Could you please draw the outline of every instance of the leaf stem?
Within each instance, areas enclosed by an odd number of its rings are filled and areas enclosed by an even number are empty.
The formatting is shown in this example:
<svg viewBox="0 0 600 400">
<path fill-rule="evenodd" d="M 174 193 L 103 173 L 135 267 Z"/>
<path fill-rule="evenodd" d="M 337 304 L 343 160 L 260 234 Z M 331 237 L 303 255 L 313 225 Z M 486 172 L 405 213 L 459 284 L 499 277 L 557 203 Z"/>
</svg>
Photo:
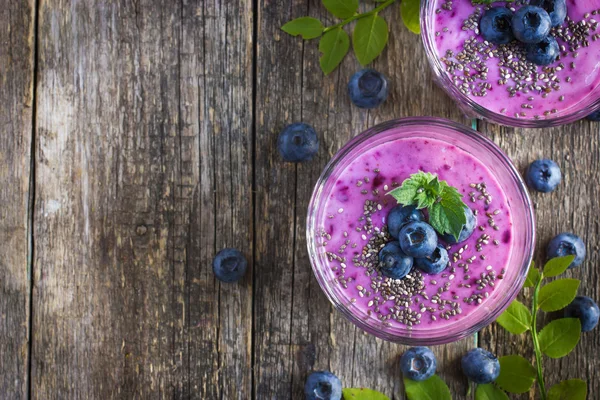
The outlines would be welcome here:
<svg viewBox="0 0 600 400">
<path fill-rule="evenodd" d="M 544 378 L 543 374 L 542 357 L 538 336 L 537 327 L 538 301 L 539 292 L 543 278 L 543 272 L 541 272 L 538 280 L 535 286 L 534 290 L 532 306 L 532 313 L 531 332 L 535 354 L 537 370 L 537 380 L 541 395 L 541 400 L 546 400 L 547 396 Z"/>
<path fill-rule="evenodd" d="M 375 14 L 386 8 L 390 5 L 396 2 L 396 0 L 387 0 L 377 7 L 371 11 L 359 14 L 356 14 L 346 19 L 339 23 L 326 28 L 323 30 L 323 34 L 334 29 L 341 27 L 355 20 L 368 16 Z"/>
</svg>

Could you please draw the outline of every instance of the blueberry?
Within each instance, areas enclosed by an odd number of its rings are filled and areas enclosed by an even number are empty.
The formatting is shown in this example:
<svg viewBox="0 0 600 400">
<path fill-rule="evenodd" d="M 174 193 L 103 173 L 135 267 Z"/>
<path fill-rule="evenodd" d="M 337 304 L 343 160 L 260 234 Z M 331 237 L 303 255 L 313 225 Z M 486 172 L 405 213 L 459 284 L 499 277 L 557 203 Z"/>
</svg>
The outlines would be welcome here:
<svg viewBox="0 0 600 400">
<path fill-rule="evenodd" d="M 423 381 L 435 374 L 437 365 L 436 357 L 432 351 L 427 347 L 418 346 L 420 347 L 413 347 L 407 350 L 400 358 L 400 367 L 404 376 L 416 381 Z"/>
<path fill-rule="evenodd" d="M 549 34 L 551 27 L 551 21 L 550 17 L 546 11 L 540 7 L 528 5 L 529 6 L 524 6 L 514 13 L 512 20 L 512 27 L 514 36 L 520 41 L 524 43 L 537 43 L 541 41 Z"/>
<path fill-rule="evenodd" d="M 438 245 L 431 255 L 423 258 L 416 258 L 414 262 L 416 267 L 425 272 L 431 274 L 438 274 L 444 270 L 448 265 L 449 261 L 449 257 L 446 248 L 442 245 Z"/>
<path fill-rule="evenodd" d="M 340 379 L 329 371 L 316 371 L 309 375 L 305 383 L 305 400 L 341 400 L 342 396 L 342 385 Z"/>
<path fill-rule="evenodd" d="M 477 224 L 477 218 L 469 207 L 465 206 L 464 209 L 466 220 L 465 224 L 460 232 L 458 242 L 452 234 L 446 234 L 441 237 L 444 242 L 448 244 L 454 244 L 463 242 L 467 240 L 471 236 L 475 229 Z"/>
<path fill-rule="evenodd" d="M 546 10 L 550 17 L 552 26 L 554 27 L 562 24 L 566 17 L 567 13 L 567 9 L 566 0 L 533 0 L 529 3 L 532 5 L 539 6 Z"/>
<path fill-rule="evenodd" d="M 413 264 L 413 258 L 405 254 L 402 250 L 399 243 L 396 241 L 387 243 L 378 253 L 379 261 L 379 266 L 383 275 L 393 279 L 403 279 L 410 271 Z"/>
<path fill-rule="evenodd" d="M 526 59 L 531 62 L 537 65 L 544 66 L 551 64 L 555 62 L 560 52 L 559 46 L 556 40 L 553 36 L 549 35 L 538 43 L 530 44 L 526 46 Z"/>
<path fill-rule="evenodd" d="M 592 330 L 598 323 L 600 315 L 600 309 L 592 298 L 585 296 L 577 296 L 564 310 L 564 317 L 569 318 L 579 318 L 581 322 L 582 331 L 585 332 Z"/>
<path fill-rule="evenodd" d="M 590 120 L 591 121 L 600 121 L 600 110 L 597 110 L 586 117 L 586 119 Z"/>
<path fill-rule="evenodd" d="M 303 123 L 294 123 L 289 125 L 279 134 L 278 141 L 278 148 L 280 153 L 284 160 L 291 162 L 299 162 L 311 160 L 318 150 L 319 146 L 317 134 L 315 130 L 310 125 Z"/>
<path fill-rule="evenodd" d="M 217 253 L 217 254 L 213 260 L 213 271 L 217 279 L 223 282 L 230 283 L 240 280 L 245 274 L 247 267 L 247 262 L 244 256 L 239 250 L 231 248 L 225 248 Z"/>
<path fill-rule="evenodd" d="M 512 20 L 513 12 L 505 7 L 493 7 L 486 11 L 481 18 L 479 25 L 479 29 L 484 39 L 495 44 L 508 44 L 514 39 L 514 35 L 512 31 Z"/>
<path fill-rule="evenodd" d="M 547 159 L 540 159 L 531 163 L 528 168 L 525 175 L 525 181 L 529 187 L 537 191 L 546 193 L 555 190 L 558 185 L 561 181 L 562 176 L 560 168 L 554 161 Z"/>
<path fill-rule="evenodd" d="M 461 360 L 461 364 L 463 372 L 470 380 L 478 384 L 485 384 L 493 382 L 500 375 L 500 365 L 498 360 L 495 355 L 481 348 L 474 348 L 466 353 Z"/>
<path fill-rule="evenodd" d="M 391 209 L 387 216 L 387 225 L 389 234 L 394 238 L 398 239 L 399 232 L 401 228 L 405 225 L 410 222 L 417 221 L 424 221 L 424 217 L 423 213 L 414 206 L 404 206 L 398 205 Z"/>
<path fill-rule="evenodd" d="M 420 258 L 430 256 L 437 246 L 437 235 L 434 229 L 428 224 L 419 220 L 418 222 L 411 222 L 402 227 L 399 234 L 399 241 L 403 252 L 411 257 Z"/>
<path fill-rule="evenodd" d="M 547 255 L 548 259 L 570 255 L 575 255 L 575 258 L 568 269 L 580 266 L 586 256 L 586 248 L 581 238 L 571 233 L 561 233 L 553 238 L 549 243 L 547 249 Z"/>
<path fill-rule="evenodd" d="M 348 92 L 351 100 L 358 108 L 375 108 L 384 102 L 388 95 L 388 81 L 384 75 L 372 69 L 363 69 L 352 76 L 348 84 Z"/>
</svg>

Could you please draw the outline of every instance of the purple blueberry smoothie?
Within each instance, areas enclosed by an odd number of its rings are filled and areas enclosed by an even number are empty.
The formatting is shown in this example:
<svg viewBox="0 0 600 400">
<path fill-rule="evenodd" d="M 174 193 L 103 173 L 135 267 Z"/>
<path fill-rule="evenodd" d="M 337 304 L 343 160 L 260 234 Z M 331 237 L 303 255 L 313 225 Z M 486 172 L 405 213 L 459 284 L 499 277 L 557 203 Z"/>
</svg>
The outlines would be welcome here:
<svg viewBox="0 0 600 400">
<path fill-rule="evenodd" d="M 479 31 L 479 22 L 483 13 L 490 7 L 508 7 L 512 10 L 518 10 L 524 2 L 495 2 L 490 5 L 474 4 L 469 0 L 432 0 L 426 2 L 426 41 L 432 42 L 431 47 L 440 69 L 447 76 L 442 84 L 453 85 L 452 93 L 465 97 L 480 107 L 505 118 L 504 122 L 514 119 L 525 120 L 550 120 L 564 117 L 579 112 L 588 113 L 594 110 L 584 110 L 597 102 L 600 97 L 600 32 L 597 25 L 600 20 L 600 0 L 575 1 L 567 0 L 567 18 L 563 24 L 553 28 L 549 34 L 555 37 L 560 47 L 559 59 L 544 67 L 525 60 L 525 46 L 515 40 L 508 44 L 493 44 L 484 40 Z"/>
<path fill-rule="evenodd" d="M 526 243 L 533 237 L 525 228 L 526 220 L 520 227 L 514 226 L 518 218 L 532 218 L 529 204 L 515 212 L 513 206 L 522 206 L 522 186 L 509 184 L 508 174 L 497 176 L 503 169 L 486 163 L 496 163 L 488 155 L 476 154 L 474 148 L 462 146 L 461 136 L 449 128 L 417 125 L 388 129 L 366 141 L 342 158 L 327 179 L 316 189 L 311 207 L 315 212 L 309 218 L 309 229 L 314 237 L 309 245 L 317 275 L 326 279 L 330 298 L 367 325 L 384 329 L 403 331 L 403 335 L 419 337 L 426 342 L 444 331 L 451 332 L 458 327 L 459 332 L 445 341 L 459 339 L 467 328 L 477 324 L 485 316 L 496 311 L 499 302 L 505 302 L 521 278 L 531 256 Z M 477 223 L 474 233 L 464 242 L 446 246 L 451 261 L 440 274 L 427 274 L 414 267 L 404 279 L 392 279 L 384 276 L 379 269 L 378 252 L 391 238 L 387 231 L 386 215 L 398 203 L 388 193 L 417 171 L 431 172 L 459 190 L 465 203 L 476 215 Z"/>
</svg>

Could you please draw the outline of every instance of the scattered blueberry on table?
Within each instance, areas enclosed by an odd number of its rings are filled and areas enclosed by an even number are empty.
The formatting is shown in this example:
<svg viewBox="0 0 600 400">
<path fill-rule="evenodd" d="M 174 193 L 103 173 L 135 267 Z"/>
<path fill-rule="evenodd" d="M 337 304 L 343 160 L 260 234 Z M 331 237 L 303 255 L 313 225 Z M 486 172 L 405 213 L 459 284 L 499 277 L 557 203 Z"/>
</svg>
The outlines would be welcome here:
<svg viewBox="0 0 600 400">
<path fill-rule="evenodd" d="M 513 13 L 507 7 L 492 7 L 483 14 L 480 21 L 480 31 L 483 38 L 491 43 L 500 44 L 507 44 L 514 40 L 514 35 L 512 29 L 512 19 Z"/>
<path fill-rule="evenodd" d="M 529 44 L 541 42 L 550 32 L 552 24 L 551 19 L 547 11 L 540 7 L 529 5 L 527 5 L 522 7 L 514 13 L 512 20 L 513 33 L 518 41 Z"/>
<path fill-rule="evenodd" d="M 436 231 L 428 223 L 420 221 L 407 223 L 400 231 L 399 236 L 400 247 L 405 254 L 416 258 L 425 257 L 431 255 L 436 248 L 438 243 Z"/>
<path fill-rule="evenodd" d="M 363 69 L 352 76 L 348 84 L 348 92 L 351 100 L 358 108 L 366 108 L 368 109 L 377 107 L 385 101 L 388 95 L 388 81 L 384 75 L 372 69 Z"/>
<path fill-rule="evenodd" d="M 415 266 L 424 272 L 431 274 L 438 274 L 445 270 L 449 263 L 449 257 L 448 252 L 444 246 L 438 245 L 431 255 L 425 257 L 414 259 Z"/>
<path fill-rule="evenodd" d="M 466 219 L 466 223 L 463 227 L 460 233 L 458 240 L 452 235 L 446 234 L 442 236 L 442 240 L 448 244 L 455 244 L 463 242 L 467 240 L 471 236 L 475 229 L 477 224 L 477 219 L 472 210 L 468 207 L 464 207 L 464 211 Z"/>
<path fill-rule="evenodd" d="M 393 241 L 387 243 L 379 252 L 378 256 L 379 258 L 381 274 L 393 279 L 402 279 L 409 273 L 413 265 L 413 257 L 406 255 L 402 250 L 400 245 L 397 241 Z"/>
<path fill-rule="evenodd" d="M 291 162 L 301 162 L 311 160 L 318 151 L 319 145 L 317 134 L 313 127 L 304 123 L 294 123 L 284 128 L 279 135 L 277 147 L 284 160 Z"/>
<path fill-rule="evenodd" d="M 391 209 L 387 216 L 387 224 L 389 235 L 396 239 L 397 239 L 401 228 L 405 225 L 410 222 L 424 221 L 425 219 L 424 215 L 422 211 L 417 209 L 416 206 L 412 205 L 406 206 L 398 205 Z"/>
<path fill-rule="evenodd" d="M 600 316 L 600 309 L 594 300 L 586 296 L 577 296 L 564 310 L 564 316 L 567 318 L 578 318 L 581 322 L 582 332 L 587 332 L 592 330 L 598 323 Z"/>
<path fill-rule="evenodd" d="M 435 374 L 437 366 L 437 361 L 433 352 L 427 347 L 420 346 L 418 347 L 413 347 L 407 350 L 400 358 L 400 367 L 404 376 L 412 380 L 419 381 L 423 381 L 429 378 Z"/>
<path fill-rule="evenodd" d="M 316 371 L 309 375 L 305 383 L 305 395 L 306 400 L 341 400 L 342 396 L 342 384 L 339 378 L 330 372 L 328 371 Z"/>
<path fill-rule="evenodd" d="M 547 255 L 548 259 L 570 255 L 574 255 L 575 258 L 569 267 L 569 269 L 580 266 L 586 256 L 586 248 L 581 238 L 571 233 L 561 233 L 553 238 L 549 243 L 547 249 Z"/>
<path fill-rule="evenodd" d="M 247 261 L 243 255 L 239 250 L 231 248 L 225 248 L 217 253 L 217 254 L 213 260 L 213 271 L 217 279 L 223 282 L 230 283 L 240 280 L 244 275 L 247 269 Z"/>
<path fill-rule="evenodd" d="M 545 193 L 551 192 L 555 190 L 561 181 L 562 177 L 560 168 L 554 161 L 547 159 L 539 159 L 531 163 L 528 168 L 525 175 L 525 181 L 529 187 L 537 191 Z"/>
<path fill-rule="evenodd" d="M 591 121 L 600 121 L 600 110 L 597 110 L 586 117 L 586 119 L 590 120 Z"/>
<path fill-rule="evenodd" d="M 500 364 L 495 355 L 488 351 L 481 348 L 474 348 L 468 352 L 462 357 L 461 362 L 462 370 L 468 379 L 478 384 L 485 384 L 493 382 L 500 375 Z"/>
</svg>

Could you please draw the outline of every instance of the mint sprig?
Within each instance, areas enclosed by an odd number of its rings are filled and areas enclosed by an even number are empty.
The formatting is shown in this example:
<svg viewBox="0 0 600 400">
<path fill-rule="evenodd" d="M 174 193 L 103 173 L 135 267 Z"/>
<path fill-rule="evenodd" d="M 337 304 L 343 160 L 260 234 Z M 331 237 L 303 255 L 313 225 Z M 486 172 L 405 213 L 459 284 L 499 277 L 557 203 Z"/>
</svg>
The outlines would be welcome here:
<svg viewBox="0 0 600 400">
<path fill-rule="evenodd" d="M 455 187 L 450 186 L 446 181 L 439 180 L 437 175 L 426 172 L 420 171 L 417 173 L 413 174 L 403 182 L 401 186 L 388 193 L 396 199 L 398 203 L 405 206 L 410 205 L 414 205 L 419 209 L 427 209 L 429 214 L 429 223 L 440 235 L 451 234 L 457 241 L 466 222 L 465 208 L 468 206 L 461 200 L 462 196 Z"/>
<path fill-rule="evenodd" d="M 344 31 L 344 27 L 352 22 L 356 21 L 352 36 L 354 53 L 362 66 L 369 64 L 382 53 L 388 43 L 388 23 L 378 14 L 398 0 L 377 0 L 378 6 L 368 12 L 358 13 L 359 4 L 358 0 L 322 0 L 323 5 L 333 16 L 342 20 L 336 24 L 326 27 L 317 18 L 307 17 L 301 17 L 290 21 L 281 27 L 283 31 L 293 36 L 300 36 L 306 40 L 320 38 L 319 49 L 321 53 L 320 62 L 321 69 L 326 75 L 335 70 L 345 57 L 349 49 L 349 35 Z M 419 0 L 402 0 L 400 10 L 403 22 L 411 32 L 419 34 Z"/>
<path fill-rule="evenodd" d="M 530 311 L 516 299 L 501 316 L 495 321 L 508 331 L 514 334 L 530 332 L 535 356 L 535 366 L 528 360 L 518 355 L 511 355 L 500 358 L 501 369 L 500 374 L 495 383 L 499 388 L 511 393 L 523 393 L 529 391 L 536 380 L 542 400 L 557 400 L 562 399 L 585 400 L 587 393 L 586 382 L 576 379 L 567 380 L 553 386 L 548 392 L 546 387 L 543 372 L 543 355 L 552 358 L 562 358 L 572 351 L 580 340 L 581 332 L 581 325 L 578 318 L 563 318 L 555 320 L 546 325 L 540 332 L 537 328 L 537 317 L 540 310 L 548 312 L 555 311 L 565 307 L 572 301 L 576 294 L 580 281 L 576 279 L 557 279 L 546 285 L 541 285 L 544 279 L 550 277 L 556 277 L 565 271 L 574 259 L 573 255 L 551 259 L 545 265 L 542 271 L 531 264 L 525 287 L 533 287 L 533 297 Z M 490 399 L 490 396 L 485 397 L 482 389 L 480 397 L 476 391 L 476 400 Z"/>
</svg>

